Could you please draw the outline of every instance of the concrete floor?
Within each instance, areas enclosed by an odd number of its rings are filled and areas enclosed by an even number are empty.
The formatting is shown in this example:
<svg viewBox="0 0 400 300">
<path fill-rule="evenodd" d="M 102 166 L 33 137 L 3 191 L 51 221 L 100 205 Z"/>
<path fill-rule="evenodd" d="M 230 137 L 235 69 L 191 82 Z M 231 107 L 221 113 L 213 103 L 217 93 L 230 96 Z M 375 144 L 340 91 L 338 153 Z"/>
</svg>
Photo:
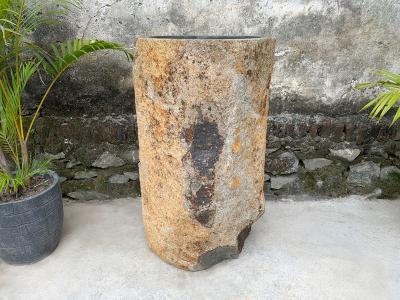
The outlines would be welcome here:
<svg viewBox="0 0 400 300">
<path fill-rule="evenodd" d="M 267 212 L 254 228 L 239 259 L 224 262 L 208 270 L 195 273 L 186 272 L 165 264 L 146 247 L 140 214 L 140 199 L 121 199 L 108 202 L 70 203 L 66 205 L 65 230 L 61 244 L 51 256 L 35 265 L 20 267 L 10 266 L 0 263 L 0 299 L 149 299 L 347 299 L 400 299 L 400 201 L 369 201 L 356 196 L 332 201 L 267 202 Z"/>
</svg>

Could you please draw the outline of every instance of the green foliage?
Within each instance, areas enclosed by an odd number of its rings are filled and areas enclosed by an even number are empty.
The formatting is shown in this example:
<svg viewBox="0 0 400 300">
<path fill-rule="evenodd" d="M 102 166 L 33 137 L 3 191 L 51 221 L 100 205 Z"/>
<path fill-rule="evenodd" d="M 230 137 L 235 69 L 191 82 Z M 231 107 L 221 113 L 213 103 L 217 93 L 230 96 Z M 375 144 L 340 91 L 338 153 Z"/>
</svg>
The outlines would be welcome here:
<svg viewBox="0 0 400 300">
<path fill-rule="evenodd" d="M 83 40 L 79 39 L 51 44 L 44 48 L 32 42 L 28 37 L 43 24 L 56 24 L 60 16 L 65 16 L 71 11 L 80 7 L 80 0 L 28 0 L 0 0 L 0 192 L 9 192 L 16 193 L 28 185 L 32 176 L 49 172 L 49 162 L 31 159 L 28 149 L 28 140 L 44 103 L 58 79 L 67 69 L 85 55 L 102 50 L 114 50 L 124 52 L 129 60 L 133 56 L 127 49 L 115 43 L 96 40 Z M 43 70 L 49 75 L 50 81 L 46 90 L 39 103 L 31 121 L 25 125 L 23 115 L 23 106 L 21 102 L 21 97 L 29 81 L 39 70 Z"/>
<path fill-rule="evenodd" d="M 126 49 L 115 43 L 104 41 L 75 39 L 77 40 L 70 40 L 63 43 L 55 43 L 50 45 L 51 52 L 35 51 L 36 56 L 42 61 L 42 64 L 46 72 L 54 77 L 79 60 L 83 56 L 87 54 L 101 50 L 115 50 L 124 52 L 127 55 L 128 59 L 131 58 L 131 54 Z"/>
<path fill-rule="evenodd" d="M 67 15 L 73 8 L 79 8 L 81 3 L 80 0 L 32 0 L 26 1 L 22 0 L 0 0 L 0 28 L 1 32 L 0 39 L 0 68 L 2 69 L 13 64 L 15 59 L 16 54 L 28 53 L 37 46 L 29 41 L 29 35 L 42 26 L 48 24 L 55 24 L 59 21 L 58 17 Z"/>
<path fill-rule="evenodd" d="M 398 199 L 400 195 L 400 174 L 396 173 L 392 173 L 384 180 L 379 180 L 378 184 L 382 191 L 382 195 L 384 198 L 393 199 Z"/>
<path fill-rule="evenodd" d="M 400 75 L 386 70 L 377 70 L 376 73 L 378 75 L 383 79 L 372 82 L 357 84 L 356 89 L 384 88 L 384 91 L 379 94 L 379 95 L 364 106 L 361 110 L 371 109 L 370 114 L 369 114 L 371 118 L 375 119 L 379 122 L 390 110 L 395 109 L 396 112 L 393 118 L 390 126 L 400 119 L 400 107 L 398 107 L 398 102 L 400 99 Z"/>
<path fill-rule="evenodd" d="M 42 175 L 48 173 L 51 166 L 51 160 L 31 160 L 27 172 L 20 168 L 17 168 L 17 170 L 11 173 L 0 169 L 0 190 L 1 192 L 17 194 L 22 189 L 26 187 L 27 182 L 29 182 L 30 178 L 36 175 Z"/>
</svg>

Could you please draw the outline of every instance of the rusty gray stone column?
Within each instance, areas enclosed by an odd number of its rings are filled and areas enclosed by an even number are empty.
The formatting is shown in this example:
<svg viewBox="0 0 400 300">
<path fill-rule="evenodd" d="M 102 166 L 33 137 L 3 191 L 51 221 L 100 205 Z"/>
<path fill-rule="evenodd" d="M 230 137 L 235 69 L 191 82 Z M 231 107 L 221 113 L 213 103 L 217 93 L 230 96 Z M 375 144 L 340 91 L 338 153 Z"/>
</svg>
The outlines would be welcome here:
<svg viewBox="0 0 400 300">
<path fill-rule="evenodd" d="M 269 88 L 274 61 L 275 40 L 266 38 L 251 37 L 152 37 L 137 39 L 134 75 L 136 107 L 139 137 L 140 174 L 144 227 L 150 248 L 165 261 L 180 268 L 195 271 L 207 268 L 225 259 L 237 257 L 253 224 L 264 212 L 264 195 L 263 191 Z"/>
</svg>

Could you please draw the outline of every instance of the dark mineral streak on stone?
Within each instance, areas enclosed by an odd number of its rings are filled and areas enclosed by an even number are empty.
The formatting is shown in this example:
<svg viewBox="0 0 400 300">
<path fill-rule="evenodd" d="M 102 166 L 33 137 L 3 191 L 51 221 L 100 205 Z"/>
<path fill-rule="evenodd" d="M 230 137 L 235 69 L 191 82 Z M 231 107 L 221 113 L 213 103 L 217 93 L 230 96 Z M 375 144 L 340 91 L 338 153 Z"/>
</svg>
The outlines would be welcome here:
<svg viewBox="0 0 400 300">
<path fill-rule="evenodd" d="M 196 197 L 193 198 L 193 201 L 191 201 L 192 204 L 196 206 L 206 206 L 210 204 L 211 203 L 211 199 L 213 195 L 213 185 L 203 185 L 196 193 Z"/>
<path fill-rule="evenodd" d="M 196 173 L 196 177 L 193 180 L 199 188 L 196 192 L 192 190 L 188 198 L 192 212 L 196 220 L 205 226 L 210 227 L 210 223 L 214 214 L 210 207 L 212 203 L 212 198 L 214 194 L 215 165 L 219 158 L 224 143 L 218 131 L 218 124 L 211 122 L 205 121 L 195 125 L 185 131 L 184 135 L 186 142 L 190 144 L 190 156 L 186 156 L 186 159 L 190 158 L 191 162 Z"/>
<path fill-rule="evenodd" d="M 208 209 L 207 210 L 199 211 L 195 212 L 195 217 L 197 221 L 206 227 L 212 227 L 208 224 L 212 221 L 215 214 L 215 211 Z"/>
<path fill-rule="evenodd" d="M 190 150 L 193 164 L 194 167 L 200 176 L 205 176 L 212 180 L 214 179 L 214 170 L 215 164 L 218 160 L 220 154 L 222 150 L 223 142 L 222 138 L 219 133 L 217 124 L 210 122 L 206 121 L 203 123 L 201 123 L 194 126 L 193 139 Z"/>
</svg>

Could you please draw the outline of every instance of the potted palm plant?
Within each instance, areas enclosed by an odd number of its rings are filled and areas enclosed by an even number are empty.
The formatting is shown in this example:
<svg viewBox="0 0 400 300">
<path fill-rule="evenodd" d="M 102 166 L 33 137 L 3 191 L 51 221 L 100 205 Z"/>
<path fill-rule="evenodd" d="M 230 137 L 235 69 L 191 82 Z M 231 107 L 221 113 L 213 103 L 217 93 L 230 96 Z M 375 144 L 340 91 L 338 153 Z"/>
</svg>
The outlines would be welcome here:
<svg viewBox="0 0 400 300">
<path fill-rule="evenodd" d="M 58 176 L 50 170 L 50 161 L 34 158 L 28 147 L 33 128 L 43 106 L 51 91 L 62 74 L 83 56 L 96 51 L 108 49 L 122 51 L 131 59 L 130 51 L 115 43 L 96 40 L 74 40 L 55 43 L 44 48 L 31 41 L 29 37 L 39 26 L 56 22 L 54 15 L 66 14 L 80 4 L 77 0 L 35 0 L 27 2 L 23 0 L 0 0 L 0 166 L 0 259 L 11 264 L 26 264 L 35 262 L 49 255 L 59 243 L 63 221 L 63 209 L 61 189 Z M 24 117 L 24 109 L 21 97 L 31 78 L 40 71 L 44 71 L 49 81 L 48 85 L 33 114 L 29 117 Z"/>
</svg>

